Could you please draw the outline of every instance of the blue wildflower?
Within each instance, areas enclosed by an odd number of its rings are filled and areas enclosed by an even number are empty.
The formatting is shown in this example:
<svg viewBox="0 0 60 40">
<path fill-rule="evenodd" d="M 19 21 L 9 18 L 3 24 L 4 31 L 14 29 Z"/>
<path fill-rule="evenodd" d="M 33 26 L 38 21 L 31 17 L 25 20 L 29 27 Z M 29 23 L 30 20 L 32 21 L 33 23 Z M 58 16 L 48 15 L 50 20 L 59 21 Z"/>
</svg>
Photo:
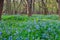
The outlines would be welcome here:
<svg viewBox="0 0 60 40">
<path fill-rule="evenodd" d="M 48 34 L 44 34 L 46 33 L 42 34 L 42 39 L 45 39 L 49 37 Z"/>
<path fill-rule="evenodd" d="M 32 39 L 34 40 L 35 37 L 33 35 Z"/>
<path fill-rule="evenodd" d="M 44 27 L 45 25 L 46 27 L 46 23 L 44 22 L 40 25 Z"/>
<path fill-rule="evenodd" d="M 22 40 L 22 37 L 17 37 L 16 40 Z"/>
<path fill-rule="evenodd" d="M 29 40 L 29 38 L 24 39 L 27 40 Z"/>
<path fill-rule="evenodd" d="M 36 21 L 37 20 L 34 20 L 34 24 L 37 24 Z"/>
<path fill-rule="evenodd" d="M 50 27 L 46 30 L 49 32 L 51 32 L 52 29 Z"/>
<path fill-rule="evenodd" d="M 2 35 L 2 32 L 0 32 L 0 35 Z"/>
<path fill-rule="evenodd" d="M 8 40 L 12 40 L 12 36 L 10 36 Z"/>
<path fill-rule="evenodd" d="M 16 31 L 16 35 L 17 34 L 20 32 Z"/>
<path fill-rule="evenodd" d="M 31 30 L 29 29 L 26 30 L 29 32 L 31 32 Z"/>
<path fill-rule="evenodd" d="M 37 25 L 34 27 L 39 30 L 41 28 L 39 27 L 41 26 Z"/>
<path fill-rule="evenodd" d="M 2 39 L 5 40 L 6 40 L 6 38 Z"/>
</svg>

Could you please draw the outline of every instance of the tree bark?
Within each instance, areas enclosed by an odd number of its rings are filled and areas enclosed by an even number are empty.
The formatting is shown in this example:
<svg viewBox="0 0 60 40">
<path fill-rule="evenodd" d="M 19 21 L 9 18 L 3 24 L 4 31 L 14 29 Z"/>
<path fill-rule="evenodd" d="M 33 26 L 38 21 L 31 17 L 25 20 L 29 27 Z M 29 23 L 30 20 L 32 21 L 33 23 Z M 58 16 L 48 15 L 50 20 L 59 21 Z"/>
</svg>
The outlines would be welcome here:
<svg viewBox="0 0 60 40">
<path fill-rule="evenodd" d="M 43 12 L 46 16 L 48 12 L 48 11 L 46 3 L 45 4 L 44 0 L 41 0 L 42 6 L 44 8 L 44 12 Z"/>
<path fill-rule="evenodd" d="M 6 0 L 6 13 L 11 15 L 12 14 L 11 7 L 11 0 Z"/>
<path fill-rule="evenodd" d="M 32 0 L 27 0 L 27 6 L 28 16 L 31 16 L 32 14 Z"/>
<path fill-rule="evenodd" d="M 35 0 L 32 0 L 32 13 L 34 13 L 35 7 Z"/>
<path fill-rule="evenodd" d="M 60 17 L 60 0 L 57 0 L 58 6 L 58 13 Z"/>
<path fill-rule="evenodd" d="M 3 4 L 4 0 L 0 0 L 0 19 L 1 21 L 1 17 L 3 8 Z"/>
</svg>

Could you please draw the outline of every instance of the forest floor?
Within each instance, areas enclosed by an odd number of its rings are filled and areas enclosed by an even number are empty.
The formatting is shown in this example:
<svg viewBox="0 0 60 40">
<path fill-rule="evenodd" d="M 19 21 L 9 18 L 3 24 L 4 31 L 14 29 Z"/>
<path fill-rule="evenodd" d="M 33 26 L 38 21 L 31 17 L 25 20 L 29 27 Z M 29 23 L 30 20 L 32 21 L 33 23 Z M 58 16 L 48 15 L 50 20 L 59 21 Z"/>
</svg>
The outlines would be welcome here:
<svg viewBox="0 0 60 40">
<path fill-rule="evenodd" d="M 29 17 L 26 15 L 4 15 L 3 14 L 2 19 L 0 22 L 0 40 L 60 40 L 60 23 L 59 16 L 57 15 L 33 15 L 30 17 Z"/>
</svg>

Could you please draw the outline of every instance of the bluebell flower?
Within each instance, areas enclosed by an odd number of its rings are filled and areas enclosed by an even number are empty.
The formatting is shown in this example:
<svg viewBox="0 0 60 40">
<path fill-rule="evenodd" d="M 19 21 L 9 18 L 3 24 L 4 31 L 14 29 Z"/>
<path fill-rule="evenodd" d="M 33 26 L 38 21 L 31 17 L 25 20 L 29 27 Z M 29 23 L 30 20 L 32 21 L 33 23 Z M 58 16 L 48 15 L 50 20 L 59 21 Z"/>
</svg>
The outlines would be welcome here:
<svg viewBox="0 0 60 40">
<path fill-rule="evenodd" d="M 22 40 L 22 37 L 17 37 L 16 40 Z"/>
<path fill-rule="evenodd" d="M 33 35 L 32 39 L 34 40 L 35 37 Z"/>
<path fill-rule="evenodd" d="M 49 32 L 51 32 L 52 29 L 50 27 L 46 30 Z"/>
<path fill-rule="evenodd" d="M 37 24 L 36 21 L 37 20 L 34 20 L 34 24 Z"/>
<path fill-rule="evenodd" d="M 9 35 L 9 39 L 7 40 L 13 40 L 11 35 L 10 37 Z"/>
<path fill-rule="evenodd" d="M 55 31 L 52 33 L 56 35 L 57 34 Z"/>
<path fill-rule="evenodd" d="M 34 27 L 38 30 L 41 28 L 39 27 L 41 26 L 37 25 Z"/>
<path fill-rule="evenodd" d="M 6 38 L 3 38 L 3 40 L 6 40 Z"/>
<path fill-rule="evenodd" d="M 6 33 L 9 34 L 10 34 L 10 32 L 7 28 L 6 30 Z"/>
<path fill-rule="evenodd" d="M 46 23 L 44 22 L 40 25 L 44 27 L 46 26 Z"/>
<path fill-rule="evenodd" d="M 23 37 L 21 36 L 18 38 L 23 39 Z"/>
<path fill-rule="evenodd" d="M 0 32 L 0 35 L 2 35 L 2 32 Z"/>
<path fill-rule="evenodd" d="M 29 40 L 29 38 L 24 39 L 27 40 Z"/>
<path fill-rule="evenodd" d="M 29 29 L 26 30 L 29 32 L 31 32 L 31 30 Z"/>
<path fill-rule="evenodd" d="M 56 33 L 55 38 L 57 39 L 59 37 Z"/>
<path fill-rule="evenodd" d="M 18 34 L 19 33 L 16 29 L 16 34 Z"/>
<path fill-rule="evenodd" d="M 48 34 L 44 33 L 43 35 L 42 33 L 42 39 L 44 39 L 49 38 Z"/>
<path fill-rule="evenodd" d="M 1 31 L 3 29 L 1 28 L 0 28 Z"/>
</svg>

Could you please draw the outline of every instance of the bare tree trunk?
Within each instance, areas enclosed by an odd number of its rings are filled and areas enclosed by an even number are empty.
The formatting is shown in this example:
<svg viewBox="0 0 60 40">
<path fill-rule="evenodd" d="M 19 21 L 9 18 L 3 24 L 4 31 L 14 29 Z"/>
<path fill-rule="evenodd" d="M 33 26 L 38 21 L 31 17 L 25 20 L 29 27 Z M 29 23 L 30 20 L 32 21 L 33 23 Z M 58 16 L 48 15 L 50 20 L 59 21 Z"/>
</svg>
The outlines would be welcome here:
<svg viewBox="0 0 60 40">
<path fill-rule="evenodd" d="M 28 16 L 31 16 L 32 14 L 32 0 L 27 0 L 27 6 Z"/>
<path fill-rule="evenodd" d="M 7 14 L 12 14 L 11 9 L 11 0 L 6 0 L 6 9 L 7 13 L 6 11 Z"/>
<path fill-rule="evenodd" d="M 17 14 L 17 13 L 16 4 L 15 6 L 16 2 L 17 1 L 13 0 L 14 7 L 13 12 L 13 14 Z"/>
<path fill-rule="evenodd" d="M 0 0 L 0 19 L 1 21 L 1 17 L 3 8 L 3 4 L 4 0 Z"/>
<path fill-rule="evenodd" d="M 43 1 L 45 0 L 41 0 L 42 4 L 43 9 L 44 7 L 44 14 L 46 15 L 48 12 L 48 10 L 45 2 Z"/>
<path fill-rule="evenodd" d="M 35 4 L 35 0 L 32 0 L 32 13 L 34 13 Z"/>
<path fill-rule="evenodd" d="M 41 13 L 41 11 L 40 0 L 38 1 L 39 7 L 39 11 L 38 11 L 40 15 Z"/>
<path fill-rule="evenodd" d="M 58 13 L 60 17 L 60 0 L 56 0 L 58 4 Z"/>
</svg>

